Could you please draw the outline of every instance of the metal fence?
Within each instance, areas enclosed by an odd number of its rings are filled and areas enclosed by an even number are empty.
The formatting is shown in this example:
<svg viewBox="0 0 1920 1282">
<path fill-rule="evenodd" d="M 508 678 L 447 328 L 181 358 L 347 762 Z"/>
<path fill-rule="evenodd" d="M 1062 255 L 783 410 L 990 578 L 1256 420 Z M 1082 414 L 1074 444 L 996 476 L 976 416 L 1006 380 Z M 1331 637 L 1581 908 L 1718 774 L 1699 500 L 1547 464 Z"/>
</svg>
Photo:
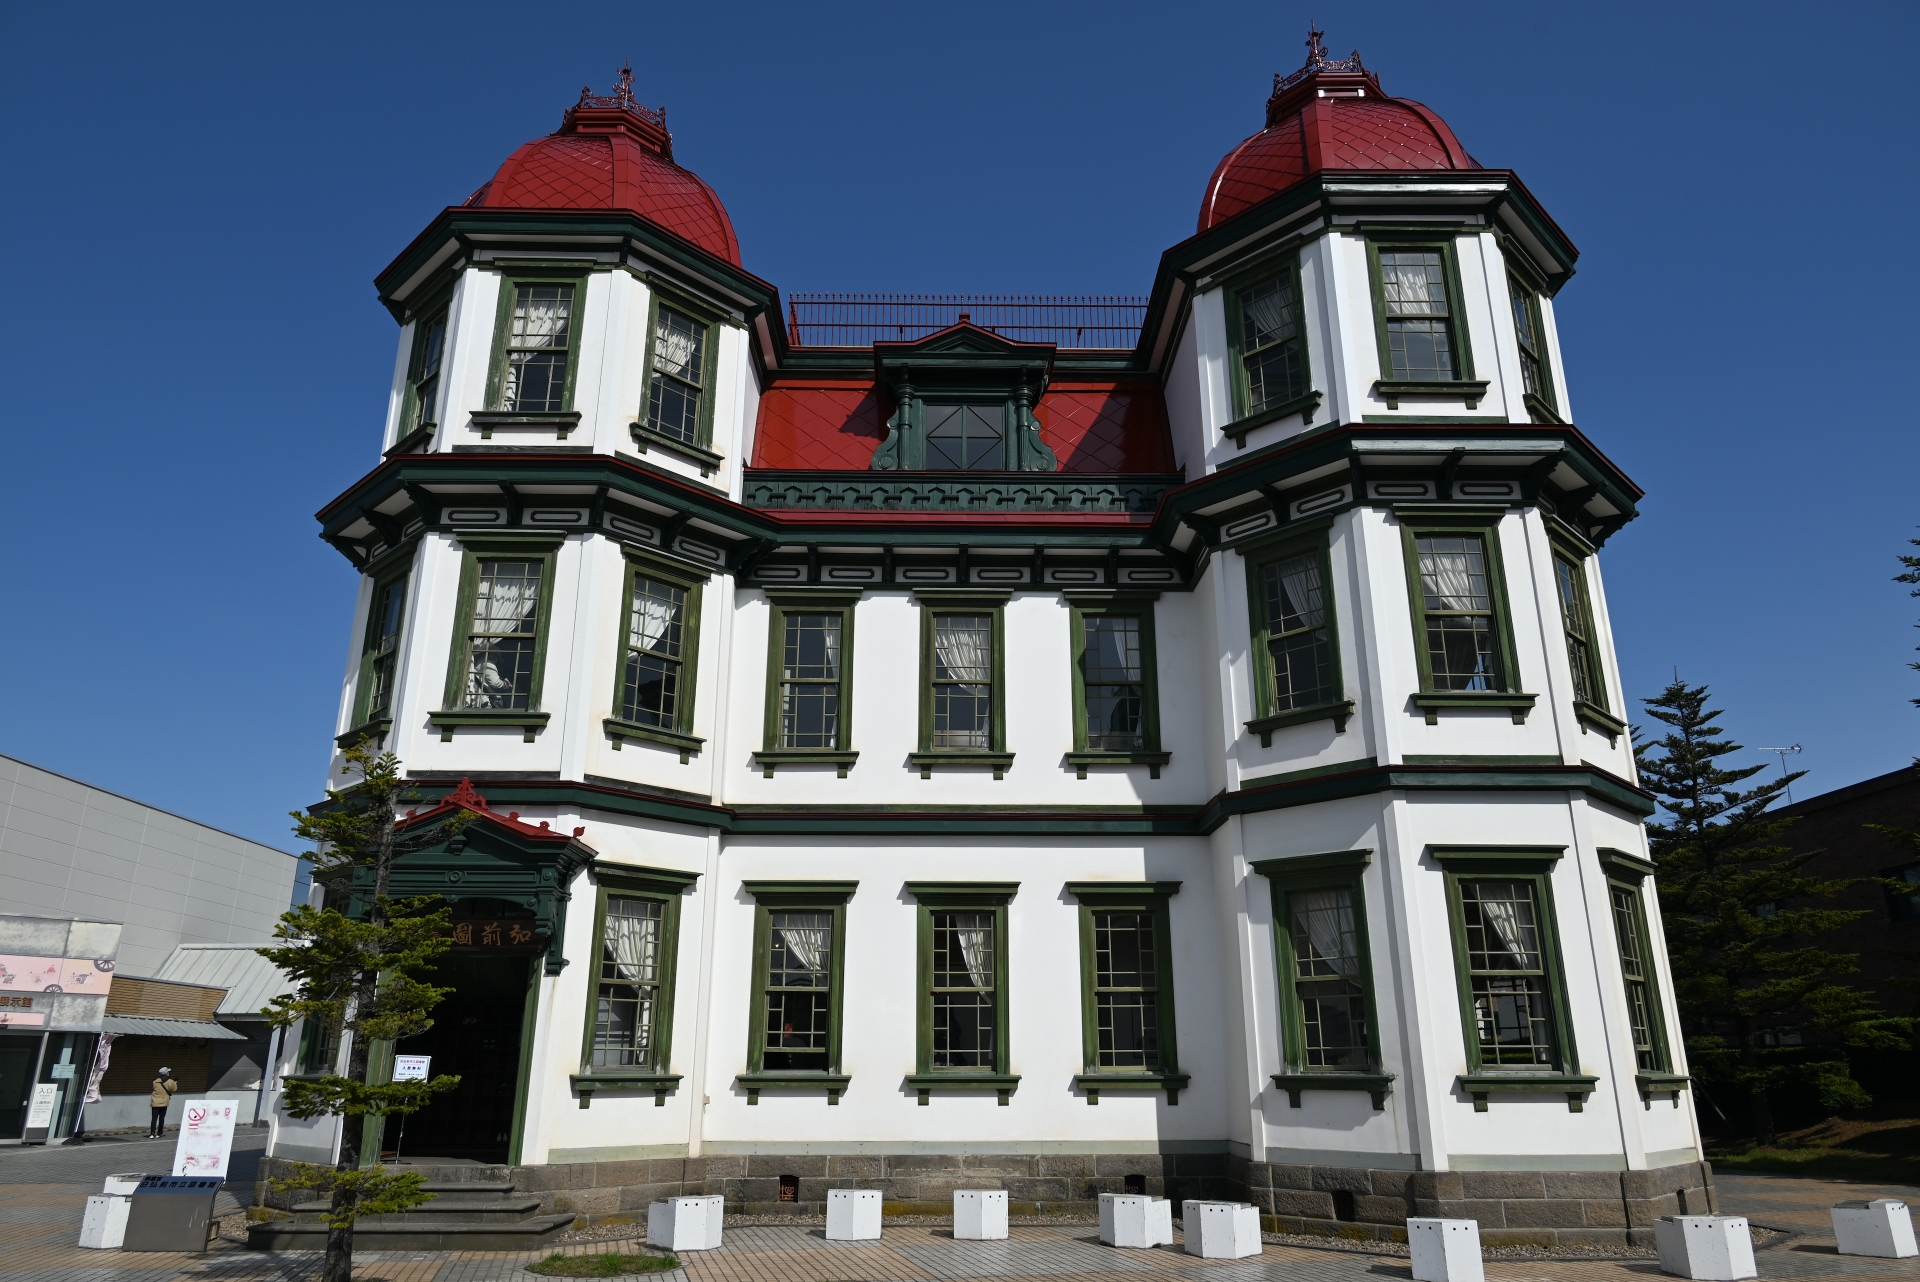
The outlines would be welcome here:
<svg viewBox="0 0 1920 1282">
<path fill-rule="evenodd" d="M 859 294 L 794 294 L 789 301 L 788 331 L 791 344 L 806 347 L 866 347 L 878 341 L 912 342 L 964 320 L 1014 341 L 1052 343 L 1062 348 L 1131 350 L 1137 343 L 1148 301 L 1145 297 L 1081 297 Z"/>
</svg>

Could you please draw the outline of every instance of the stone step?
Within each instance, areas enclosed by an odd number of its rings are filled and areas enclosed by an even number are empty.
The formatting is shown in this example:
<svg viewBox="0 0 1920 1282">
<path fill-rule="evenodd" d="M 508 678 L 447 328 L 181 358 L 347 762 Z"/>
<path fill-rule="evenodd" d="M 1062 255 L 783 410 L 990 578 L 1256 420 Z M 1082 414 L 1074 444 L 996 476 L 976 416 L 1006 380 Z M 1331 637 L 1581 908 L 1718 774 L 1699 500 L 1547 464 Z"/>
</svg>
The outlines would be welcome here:
<svg viewBox="0 0 1920 1282">
<path fill-rule="evenodd" d="M 505 1224 L 436 1223 L 417 1219 L 407 1224 L 386 1224 L 374 1222 L 408 1217 L 367 1217 L 355 1226 L 355 1252 L 426 1250 L 522 1251 L 542 1248 L 572 1225 L 576 1216 L 570 1213 L 535 1216 Z M 249 1225 L 248 1249 L 287 1251 L 324 1251 L 328 1232 L 324 1221 L 271 1220 Z"/>
</svg>

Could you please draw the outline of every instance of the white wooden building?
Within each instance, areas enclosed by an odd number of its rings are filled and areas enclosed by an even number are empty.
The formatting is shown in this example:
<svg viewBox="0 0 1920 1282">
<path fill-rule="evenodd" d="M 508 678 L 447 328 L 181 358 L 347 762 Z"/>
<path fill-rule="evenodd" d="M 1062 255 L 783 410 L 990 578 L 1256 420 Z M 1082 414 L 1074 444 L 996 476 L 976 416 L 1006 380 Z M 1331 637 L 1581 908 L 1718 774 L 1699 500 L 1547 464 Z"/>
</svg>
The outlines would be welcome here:
<svg viewBox="0 0 1920 1282">
<path fill-rule="evenodd" d="M 1709 1200 L 1641 826 L 1653 803 L 1637 786 L 1596 550 L 1634 514 L 1639 491 L 1576 426 L 1553 317 L 1576 250 L 1513 172 L 1480 166 L 1431 109 L 1387 95 L 1358 59 L 1327 59 L 1315 35 L 1306 67 L 1276 81 L 1263 128 L 1220 162 L 1192 237 L 1165 251 L 1149 297 L 1033 306 L 791 300 L 747 271 L 717 195 L 675 160 L 663 113 L 636 105 L 627 79 L 512 155 L 473 198 L 440 214 L 377 280 L 401 331 L 379 462 L 320 513 L 324 536 L 363 573 L 336 730 L 391 747 L 432 802 L 488 809 L 459 839 L 404 861 L 401 886 L 454 901 L 456 996 L 416 1047 L 467 1084 L 408 1123 L 407 1149 L 539 1168 L 558 1205 L 607 1213 L 675 1187 L 723 1191 L 739 1205 L 818 1205 L 830 1184 L 884 1187 L 898 1204 L 939 1202 L 955 1184 L 1004 1183 L 1017 1201 L 1068 1205 L 1129 1184 L 1250 1196 L 1282 1222 L 1373 1227 L 1495 1196 L 1482 1228 L 1548 1240 L 1611 1237 Z M 276 1155 L 326 1158 L 332 1130 L 281 1119 Z"/>
</svg>

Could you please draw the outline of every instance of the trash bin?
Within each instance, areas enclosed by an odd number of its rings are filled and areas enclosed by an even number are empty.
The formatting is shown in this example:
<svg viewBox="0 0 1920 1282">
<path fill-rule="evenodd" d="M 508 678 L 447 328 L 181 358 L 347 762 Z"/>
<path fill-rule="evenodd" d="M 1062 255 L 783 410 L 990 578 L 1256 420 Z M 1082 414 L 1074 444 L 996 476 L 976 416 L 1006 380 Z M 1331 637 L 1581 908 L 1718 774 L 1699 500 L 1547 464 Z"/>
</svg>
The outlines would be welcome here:
<svg viewBox="0 0 1920 1282">
<path fill-rule="evenodd" d="M 133 1192 L 122 1247 L 126 1251 L 169 1251 L 204 1252 L 209 1239 L 215 1199 L 223 1181 L 214 1177 L 182 1177 L 147 1175 Z"/>
</svg>

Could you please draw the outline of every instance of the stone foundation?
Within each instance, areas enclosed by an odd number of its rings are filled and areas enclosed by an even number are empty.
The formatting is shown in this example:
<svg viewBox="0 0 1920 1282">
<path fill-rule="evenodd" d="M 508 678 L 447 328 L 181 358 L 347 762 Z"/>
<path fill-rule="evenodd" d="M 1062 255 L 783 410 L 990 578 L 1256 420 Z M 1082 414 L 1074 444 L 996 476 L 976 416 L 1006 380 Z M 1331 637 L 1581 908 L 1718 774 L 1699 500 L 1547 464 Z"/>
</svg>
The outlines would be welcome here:
<svg viewBox="0 0 1920 1282">
<path fill-rule="evenodd" d="M 1716 1204 L 1710 1163 L 1697 1162 L 1643 1171 L 1599 1172 L 1418 1172 L 1260 1163 L 1230 1157 L 1227 1171 L 1241 1198 L 1259 1205 L 1267 1231 L 1321 1233 L 1343 1237 L 1405 1241 L 1405 1222 L 1411 1215 L 1478 1220 L 1482 1241 L 1488 1245 L 1530 1245 L 1653 1244 L 1652 1223 L 1663 1215 L 1715 1213 Z"/>
<path fill-rule="evenodd" d="M 714 1156 L 532 1166 L 455 1166 L 420 1168 L 431 1183 L 513 1180 L 514 1188 L 541 1198 L 542 1213 L 573 1212 L 583 1224 L 637 1221 L 652 1202 L 683 1195 L 722 1195 L 731 1213 L 823 1215 L 829 1188 L 877 1188 L 885 1195 L 884 1214 L 947 1215 L 956 1188 L 1005 1188 L 1011 1214 L 1096 1214 L 1101 1193 L 1143 1192 L 1179 1203 L 1183 1198 L 1243 1200 L 1259 1206 L 1265 1230 L 1403 1241 L 1409 1215 L 1477 1219 L 1486 1245 L 1652 1244 L 1652 1223 L 1662 1215 L 1715 1212 L 1711 1166 L 1702 1161 L 1640 1172 L 1417 1172 L 1253 1162 L 1225 1155 L 1040 1155 Z M 269 1158 L 261 1166 L 260 1204 L 285 1211 L 298 1195 L 273 1195 L 264 1182 L 292 1166 L 285 1159 Z M 794 1184 L 795 1201 L 780 1201 L 783 1176 Z"/>
</svg>

